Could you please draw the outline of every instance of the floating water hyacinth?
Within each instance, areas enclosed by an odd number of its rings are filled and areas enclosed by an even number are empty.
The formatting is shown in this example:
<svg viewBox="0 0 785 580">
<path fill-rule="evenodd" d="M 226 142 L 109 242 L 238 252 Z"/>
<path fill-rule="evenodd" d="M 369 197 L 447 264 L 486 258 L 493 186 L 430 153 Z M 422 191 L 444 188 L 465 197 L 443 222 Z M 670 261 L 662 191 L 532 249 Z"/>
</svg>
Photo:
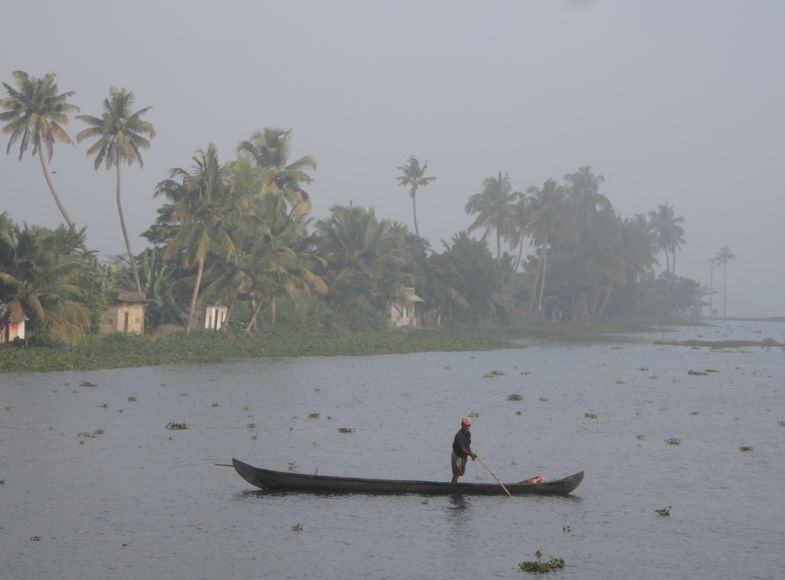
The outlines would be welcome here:
<svg viewBox="0 0 785 580">
<path fill-rule="evenodd" d="M 526 561 L 519 564 L 520 569 L 526 572 L 533 573 L 547 573 L 555 569 L 559 569 L 564 567 L 565 563 L 563 559 L 551 557 L 550 561 L 543 562 L 540 560 L 542 553 L 538 550 L 535 554 L 537 561 Z"/>
</svg>

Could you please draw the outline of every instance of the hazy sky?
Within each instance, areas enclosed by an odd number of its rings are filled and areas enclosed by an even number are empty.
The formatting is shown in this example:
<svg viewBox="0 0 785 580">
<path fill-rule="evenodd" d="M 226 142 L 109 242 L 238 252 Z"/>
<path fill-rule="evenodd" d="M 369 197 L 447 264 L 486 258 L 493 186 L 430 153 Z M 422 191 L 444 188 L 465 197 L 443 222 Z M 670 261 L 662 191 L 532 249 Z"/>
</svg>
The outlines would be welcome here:
<svg viewBox="0 0 785 580">
<path fill-rule="evenodd" d="M 689 0 L 345 1 L 289 1 L 33 0 L 3 3 L 0 42 L 0 81 L 13 85 L 12 71 L 21 69 L 35 76 L 56 72 L 60 91 L 77 91 L 71 100 L 85 114 L 99 116 L 110 85 L 134 91 L 137 108 L 153 105 L 146 117 L 158 131 L 140 169 L 137 165 L 124 171 L 123 202 L 134 251 L 142 251 L 147 241 L 136 236 L 153 223 L 162 200 L 153 198 L 154 187 L 174 167 L 190 168 L 194 150 L 216 143 L 222 162 L 233 158 L 237 144 L 265 127 L 293 129 L 292 159 L 309 154 L 319 163 L 311 189 L 314 219 L 326 218 L 331 205 L 352 203 L 413 227 L 409 194 L 395 179 L 410 154 L 426 162 L 437 180 L 417 192 L 420 233 L 436 248 L 473 221 L 463 210 L 469 195 L 481 191 L 483 179 L 505 171 L 518 191 L 588 166 L 607 179 L 601 190 L 624 218 L 647 212 L 666 202 L 685 220 L 686 242 L 677 257 L 676 273 L 709 284 L 709 260 L 725 245 L 737 256 L 728 266 L 728 316 L 785 315 L 785 65 L 785 3 L 780 0 Z M 52 166 L 56 186 L 72 219 L 88 228 L 88 245 L 105 256 L 124 252 L 114 200 L 114 173 L 95 169 L 84 144 L 56 146 Z M 55 227 L 62 221 L 44 181 L 39 162 L 27 153 L 20 163 L 17 148 L 0 156 L 0 208 L 16 221 Z M 72 139 L 86 125 L 73 118 L 68 127 Z M 721 289 L 722 273 L 715 271 L 713 287 Z M 9 139 L 0 134 L 3 154 Z"/>
</svg>

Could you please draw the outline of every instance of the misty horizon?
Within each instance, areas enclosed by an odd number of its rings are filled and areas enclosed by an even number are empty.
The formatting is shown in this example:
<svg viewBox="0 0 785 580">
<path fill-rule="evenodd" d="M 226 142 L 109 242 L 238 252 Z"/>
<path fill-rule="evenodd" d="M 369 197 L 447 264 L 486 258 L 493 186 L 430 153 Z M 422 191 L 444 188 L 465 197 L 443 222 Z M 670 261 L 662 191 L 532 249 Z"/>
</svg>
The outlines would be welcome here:
<svg viewBox="0 0 785 580">
<path fill-rule="evenodd" d="M 238 144 L 266 126 L 293 130 L 291 160 L 310 154 L 319 164 L 307 189 L 313 202 L 311 218 L 324 220 L 334 204 L 374 208 L 378 217 L 398 221 L 414 231 L 408 189 L 397 184 L 398 167 L 414 154 L 437 179 L 417 192 L 419 231 L 435 251 L 474 221 L 463 209 L 470 195 L 481 191 L 484 178 L 507 172 L 517 192 L 588 166 L 605 180 L 600 189 L 621 217 L 645 216 L 667 202 L 684 221 L 685 243 L 677 254 L 676 273 L 710 286 L 710 261 L 722 247 L 729 247 L 737 258 L 728 264 L 727 316 L 784 316 L 781 219 L 785 203 L 783 176 L 779 170 L 785 82 L 777 62 L 785 44 L 778 31 L 785 15 L 785 6 L 767 2 L 694 4 L 564 0 L 545 4 L 529 2 L 454 3 L 448 13 L 431 4 L 304 3 L 293 7 L 229 1 L 218 9 L 204 2 L 138 3 L 119 28 L 105 29 L 96 24 L 116 18 L 112 3 L 89 1 L 71 5 L 48 1 L 7 7 L 8 22 L 25 22 L 35 11 L 48 13 L 42 48 L 32 48 L 21 25 L 0 37 L 0 81 L 13 86 L 13 70 L 37 76 L 56 72 L 59 92 L 71 91 L 80 114 L 99 115 L 110 85 L 134 92 L 136 109 L 153 106 L 146 116 L 158 133 L 143 153 L 144 167 L 124 167 L 123 203 L 134 252 L 149 245 L 139 234 L 152 225 L 162 200 L 153 198 L 154 186 L 174 167 L 190 168 L 193 152 L 215 142 L 222 163 L 235 157 Z M 114 172 L 94 168 L 85 143 L 75 147 L 57 143 L 51 163 L 55 184 L 74 222 L 87 228 L 87 245 L 102 257 L 124 254 L 114 200 Z M 13 148 L 0 158 L 0 207 L 12 220 L 54 228 L 62 222 L 36 159 Z M 66 128 L 72 139 L 85 125 L 72 117 Z M 721 272 L 714 272 L 713 289 L 719 290 Z M 254 26 L 272 17 L 277 27 Z"/>
</svg>

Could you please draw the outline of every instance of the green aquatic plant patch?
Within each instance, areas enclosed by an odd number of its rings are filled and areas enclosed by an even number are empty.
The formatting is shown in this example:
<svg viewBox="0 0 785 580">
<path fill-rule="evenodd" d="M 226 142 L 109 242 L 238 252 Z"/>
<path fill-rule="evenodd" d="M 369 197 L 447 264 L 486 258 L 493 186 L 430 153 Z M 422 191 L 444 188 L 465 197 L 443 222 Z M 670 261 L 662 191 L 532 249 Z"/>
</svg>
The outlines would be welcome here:
<svg viewBox="0 0 785 580">
<path fill-rule="evenodd" d="M 356 332 L 344 331 L 330 334 L 297 332 L 273 328 L 256 335 L 228 335 L 218 332 L 200 329 L 187 334 L 180 332 L 161 338 L 146 336 L 112 335 L 108 337 L 88 337 L 82 345 L 74 347 L 52 344 L 45 346 L 0 346 L 0 372 L 38 372 L 151 366 L 168 364 L 210 363 L 251 357 L 346 356 L 432 352 L 479 351 L 524 348 L 513 340 L 521 335 L 510 330 L 458 328 L 420 329 L 416 332 L 380 331 Z M 94 386 L 86 381 L 80 386 Z"/>
<path fill-rule="evenodd" d="M 547 561 L 541 561 L 541 553 L 539 550 L 535 553 L 536 561 L 524 561 L 519 564 L 520 569 L 526 572 L 538 574 L 539 573 L 547 573 L 564 567 L 565 563 L 563 559 L 552 557 Z"/>
<path fill-rule="evenodd" d="M 759 341 L 743 340 L 729 340 L 715 341 L 695 340 L 695 339 L 683 341 L 655 341 L 655 344 L 661 345 L 678 346 L 684 346 L 694 348 L 699 348 L 703 347 L 715 349 L 735 348 L 756 347 L 770 348 L 775 347 L 785 348 L 785 343 L 780 342 L 770 338 Z"/>
</svg>

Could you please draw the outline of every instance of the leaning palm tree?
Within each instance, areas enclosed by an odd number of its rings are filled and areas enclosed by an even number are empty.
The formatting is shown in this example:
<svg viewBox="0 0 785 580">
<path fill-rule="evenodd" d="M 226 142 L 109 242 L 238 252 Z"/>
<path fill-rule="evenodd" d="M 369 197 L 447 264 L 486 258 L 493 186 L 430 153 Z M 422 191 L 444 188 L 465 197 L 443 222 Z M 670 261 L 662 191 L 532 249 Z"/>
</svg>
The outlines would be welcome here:
<svg viewBox="0 0 785 580">
<path fill-rule="evenodd" d="M 437 178 L 433 176 L 427 177 L 424 175 L 428 165 L 427 160 L 421 167 L 419 161 L 416 157 L 412 155 L 405 165 L 397 167 L 404 173 L 396 178 L 401 186 L 410 186 L 409 192 L 412 202 L 413 218 L 416 236 L 420 237 L 417 218 L 416 207 L 416 194 L 419 187 L 424 186 Z"/>
<path fill-rule="evenodd" d="M 103 161 L 107 170 L 112 168 L 116 169 L 116 202 L 122 232 L 130 265 L 135 277 L 137 291 L 142 292 L 142 286 L 129 240 L 121 200 L 121 168 L 123 161 L 130 165 L 136 160 L 142 168 L 143 162 L 139 149 L 150 147 L 150 140 L 142 135 L 148 135 L 151 139 L 155 134 L 152 124 L 140 118 L 152 107 L 145 107 L 135 112 L 131 112 L 134 101 L 133 93 L 125 90 L 109 87 L 110 98 L 104 99 L 103 105 L 104 111 L 101 117 L 82 115 L 76 116 L 90 127 L 79 132 L 76 137 L 78 142 L 88 138 L 97 137 L 96 141 L 87 151 L 87 155 L 95 155 L 94 169 L 98 169 Z"/>
<path fill-rule="evenodd" d="M 723 319 L 726 319 L 726 298 L 727 294 L 726 290 L 727 270 L 727 263 L 735 258 L 735 255 L 728 246 L 723 246 L 718 252 L 716 256 L 712 259 L 714 264 L 723 267 Z"/>
<path fill-rule="evenodd" d="M 290 163 L 288 159 L 291 142 L 292 130 L 287 130 L 265 128 L 263 132 L 256 132 L 249 141 L 242 141 L 238 147 L 238 152 L 246 154 L 262 171 L 266 184 L 271 187 L 272 192 L 278 191 L 295 211 L 296 215 L 300 216 L 310 211 L 311 206 L 310 197 L 303 187 L 303 184 L 310 184 L 313 180 L 306 170 L 314 170 L 318 167 L 316 161 L 311 156 L 304 156 Z"/>
<path fill-rule="evenodd" d="M 176 233 L 169 241 L 163 256 L 166 261 L 182 254 L 184 264 L 188 269 L 196 265 L 197 271 L 192 292 L 186 329 L 189 334 L 193 325 L 196 306 L 207 255 L 211 249 L 216 248 L 228 259 L 233 259 L 234 245 L 229 234 L 230 222 L 226 219 L 227 213 L 228 188 L 224 175 L 223 167 L 219 164 L 216 146 L 211 143 L 206 151 L 199 149 L 193 158 L 194 166 L 190 172 L 180 168 L 170 169 L 170 178 L 158 183 L 154 196 L 164 195 L 171 202 L 159 210 L 159 216 L 156 221 L 160 225 L 176 225 Z"/>
<path fill-rule="evenodd" d="M 13 74 L 18 90 L 3 82 L 3 85 L 10 96 L 0 99 L 0 107 L 7 110 L 0 113 L 0 121 L 8 121 L 1 131 L 10 134 L 7 150 L 7 155 L 16 141 L 20 141 L 19 150 L 20 161 L 29 145 L 32 144 L 32 155 L 38 155 L 47 184 L 58 208 L 69 227 L 74 225 L 65 208 L 54 186 L 47 162 L 52 159 L 54 142 L 58 141 L 69 144 L 74 144 L 62 126 L 68 124 L 68 114 L 80 109 L 66 101 L 74 94 L 74 90 L 59 94 L 54 73 L 48 73 L 42 78 L 32 77 L 23 71 L 15 71 Z"/>
<path fill-rule="evenodd" d="M 468 232 L 484 226 L 483 240 L 487 237 L 491 230 L 495 230 L 496 238 L 496 255 L 497 261 L 501 256 L 501 240 L 510 236 L 514 230 L 511 208 L 518 195 L 512 188 L 508 175 L 500 172 L 497 177 L 487 177 L 483 183 L 484 187 L 482 193 L 476 193 L 470 196 L 465 208 L 466 213 L 479 214 L 469 227 Z"/>
</svg>

